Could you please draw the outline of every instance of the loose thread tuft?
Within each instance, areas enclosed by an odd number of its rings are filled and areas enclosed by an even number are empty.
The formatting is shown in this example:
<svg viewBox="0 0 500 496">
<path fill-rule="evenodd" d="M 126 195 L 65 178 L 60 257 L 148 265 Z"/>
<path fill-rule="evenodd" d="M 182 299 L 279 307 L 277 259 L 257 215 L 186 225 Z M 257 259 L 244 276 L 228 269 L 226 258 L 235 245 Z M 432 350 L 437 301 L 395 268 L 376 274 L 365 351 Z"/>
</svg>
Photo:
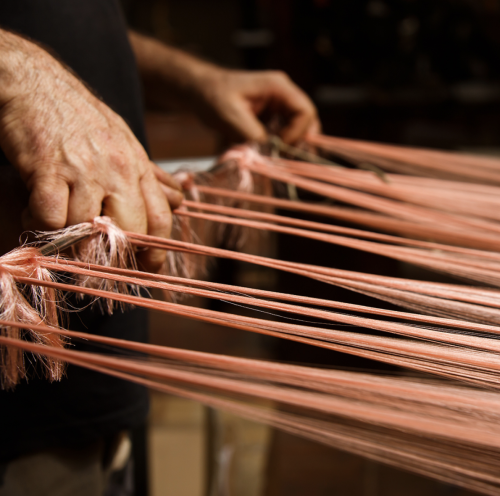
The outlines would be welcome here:
<svg viewBox="0 0 500 496">
<path fill-rule="evenodd" d="M 174 178 L 182 185 L 186 198 L 197 202 L 204 201 L 203 196 L 198 188 L 198 184 L 228 188 L 234 191 L 253 192 L 255 188 L 255 179 L 253 174 L 245 164 L 244 156 L 250 155 L 246 160 L 253 160 L 252 153 L 257 154 L 253 149 L 246 146 L 232 149 L 221 158 L 218 165 L 209 173 L 194 174 L 191 172 L 182 170 L 174 174 Z M 240 227 L 225 225 L 181 215 L 175 215 L 173 225 L 172 239 L 209 246 L 220 245 L 224 239 L 230 245 L 242 247 L 250 237 L 248 230 Z M 162 271 L 165 274 L 182 276 L 191 279 L 195 279 L 205 276 L 206 272 L 207 259 L 196 254 L 169 251 L 166 262 Z M 223 198 L 210 198 L 214 202 L 222 204 L 234 203 L 231 199 Z M 186 211 L 186 207 L 181 205 L 176 212 L 180 213 Z M 178 297 L 167 293 L 167 297 L 171 300 Z"/>
<path fill-rule="evenodd" d="M 103 216 L 94 218 L 93 225 L 93 234 L 73 248 L 73 254 L 75 259 L 84 263 L 89 263 L 109 267 L 137 269 L 137 265 L 134 251 L 123 231 L 108 217 Z M 138 289 L 123 282 L 107 281 L 100 278 L 87 277 L 81 280 L 81 284 L 85 287 L 126 294 L 138 294 Z M 111 315 L 116 307 L 123 309 L 123 304 L 117 304 L 109 299 L 105 301 L 98 299 L 97 302 L 101 309 Z"/>
<path fill-rule="evenodd" d="M 40 266 L 38 262 L 39 252 L 36 248 L 24 247 L 8 253 L 0 258 L 0 319 L 22 323 L 27 325 L 26 331 L 7 326 L 0 329 L 0 335 L 18 339 L 26 339 L 36 343 L 59 348 L 64 347 L 65 339 L 60 334 L 35 331 L 29 329 L 29 325 L 36 325 L 43 323 L 50 327 L 58 327 L 58 307 L 60 299 L 59 292 L 52 288 L 32 285 L 21 289 L 16 282 L 16 277 L 30 277 L 41 281 L 50 282 L 55 280 L 49 270 Z M 22 352 L 18 349 L 9 348 L 1 346 L 0 351 L 0 380 L 2 388 L 11 390 L 26 374 L 26 369 Z M 64 371 L 64 365 L 60 360 L 39 354 L 37 357 L 42 365 L 46 377 L 52 381 L 60 380 Z"/>
<path fill-rule="evenodd" d="M 191 279 L 197 279 L 205 276 L 207 263 L 206 258 L 191 253 L 168 250 L 167 257 L 161 273 L 167 275 L 179 276 Z M 211 230 L 206 222 L 201 222 L 197 219 L 193 219 L 179 215 L 174 215 L 172 227 L 172 239 L 190 243 L 196 243 L 205 245 L 210 242 Z M 173 176 L 182 186 L 185 196 L 189 199 L 200 201 L 201 197 L 200 193 L 197 187 L 196 181 L 202 179 L 191 172 L 182 170 L 175 173 Z M 168 301 L 179 301 L 185 298 L 182 295 L 165 290 L 163 292 Z M 181 205 L 177 210 L 185 210 L 185 207 Z"/>
<path fill-rule="evenodd" d="M 75 260 L 85 263 L 99 265 L 105 267 L 112 267 L 137 270 L 137 265 L 134 250 L 123 231 L 107 216 L 95 217 L 92 223 L 84 223 L 56 231 L 41 233 L 38 238 L 56 244 L 60 240 L 70 236 L 77 237 L 86 233 L 90 234 L 70 249 Z M 138 290 L 135 286 L 131 286 L 121 282 L 109 281 L 93 277 L 79 277 L 77 284 L 84 287 L 128 294 L 138 294 Z M 115 308 L 124 309 L 123 305 L 110 300 L 104 301 L 99 299 L 95 301 L 103 312 L 112 314 Z"/>
</svg>

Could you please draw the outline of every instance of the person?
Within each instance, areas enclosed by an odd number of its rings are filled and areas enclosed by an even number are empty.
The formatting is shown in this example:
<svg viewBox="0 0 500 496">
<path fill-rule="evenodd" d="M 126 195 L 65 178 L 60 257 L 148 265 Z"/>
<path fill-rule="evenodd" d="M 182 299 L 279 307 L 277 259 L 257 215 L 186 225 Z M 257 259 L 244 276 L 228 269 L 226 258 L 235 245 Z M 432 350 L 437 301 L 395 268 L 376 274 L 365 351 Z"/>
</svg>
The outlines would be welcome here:
<svg viewBox="0 0 500 496">
<path fill-rule="evenodd" d="M 15 167 L 24 185 L 25 194 L 3 195 L 10 203 L 0 202 L 3 218 L 18 219 L 25 229 L 54 230 L 108 214 L 122 229 L 168 238 L 171 228 L 171 212 L 183 199 L 176 182 L 149 160 L 143 123 L 142 84 L 147 104 L 160 109 L 181 108 L 190 109 L 234 140 L 264 141 L 268 135 L 259 115 L 277 113 L 284 124 L 279 135 L 289 144 L 320 127 L 315 108 L 308 97 L 283 73 L 238 71 L 220 68 L 127 29 L 118 0 L 87 0 L 78 3 L 65 0 L 5 0 L 0 3 L 0 125 L 1 168 L 9 178 Z M 34 377 L 11 390 L 0 392 L 0 495 L 97 495 L 106 492 L 111 455 L 123 433 L 144 422 L 147 411 L 147 392 L 136 385 L 70 366 L 64 379 L 56 384 Z M 70 328 L 140 341 L 147 341 L 146 314 L 139 309 L 106 317 L 88 309 L 71 317 Z M 162 250 L 148 249 L 137 254 L 142 268 L 154 272 L 161 267 L 167 254 Z M 78 349 L 87 349 L 85 343 L 76 343 Z"/>
</svg>

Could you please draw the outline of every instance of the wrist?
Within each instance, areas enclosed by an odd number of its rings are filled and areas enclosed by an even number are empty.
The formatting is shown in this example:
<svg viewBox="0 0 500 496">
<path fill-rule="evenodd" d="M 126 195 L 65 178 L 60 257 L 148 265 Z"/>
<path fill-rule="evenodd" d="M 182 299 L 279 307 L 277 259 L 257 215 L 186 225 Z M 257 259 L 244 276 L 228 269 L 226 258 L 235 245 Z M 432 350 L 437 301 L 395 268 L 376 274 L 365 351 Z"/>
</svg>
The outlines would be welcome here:
<svg viewBox="0 0 500 496">
<path fill-rule="evenodd" d="M 226 76 L 227 70 L 201 61 L 195 60 L 192 64 L 186 67 L 184 74 L 179 74 L 177 85 L 182 92 L 187 105 L 190 107 L 196 107 L 201 103 L 212 97 L 215 89 L 220 87 L 220 83 Z"/>
</svg>

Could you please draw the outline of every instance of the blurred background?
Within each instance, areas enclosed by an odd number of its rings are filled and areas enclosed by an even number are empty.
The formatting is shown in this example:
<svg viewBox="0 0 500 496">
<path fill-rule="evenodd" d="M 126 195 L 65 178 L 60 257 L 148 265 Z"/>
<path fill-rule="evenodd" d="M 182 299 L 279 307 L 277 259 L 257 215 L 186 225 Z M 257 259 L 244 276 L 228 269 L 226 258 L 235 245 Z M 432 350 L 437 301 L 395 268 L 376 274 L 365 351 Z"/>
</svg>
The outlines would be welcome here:
<svg viewBox="0 0 500 496">
<path fill-rule="evenodd" d="M 283 70 L 311 96 L 317 106 L 325 134 L 410 145 L 498 154 L 500 147 L 500 0 L 122 0 L 130 27 L 220 65 L 236 69 Z M 148 435 L 149 468 L 144 480 L 151 496 L 323 496 L 471 495 L 468 491 L 403 472 L 324 447 L 178 399 L 154 395 Z M 286 361 L 373 370 L 378 365 L 275 341 L 239 332 L 151 314 L 151 338 L 153 342 L 201 350 Z M 147 113 L 147 128 L 152 158 L 158 160 L 214 156 L 225 148 L 224 139 L 191 114 Z M 362 271 L 395 275 L 408 274 L 409 267 L 378 257 L 279 236 L 271 239 L 266 248 L 268 255 L 305 262 L 314 254 L 315 263 Z M 304 294 L 376 306 L 381 303 L 338 289 L 225 261 L 213 266 L 210 278 L 222 282 Z M 236 310 L 216 301 L 210 308 Z M 435 278 L 434 274 L 411 274 L 415 277 Z"/>
<path fill-rule="evenodd" d="M 322 119 L 325 133 L 410 144 L 452 148 L 465 146 L 490 147 L 500 144 L 500 123 L 497 117 L 500 103 L 500 3 L 495 0 L 151 0 L 123 0 L 131 27 L 216 63 L 232 68 L 284 70 L 314 99 Z"/>
</svg>

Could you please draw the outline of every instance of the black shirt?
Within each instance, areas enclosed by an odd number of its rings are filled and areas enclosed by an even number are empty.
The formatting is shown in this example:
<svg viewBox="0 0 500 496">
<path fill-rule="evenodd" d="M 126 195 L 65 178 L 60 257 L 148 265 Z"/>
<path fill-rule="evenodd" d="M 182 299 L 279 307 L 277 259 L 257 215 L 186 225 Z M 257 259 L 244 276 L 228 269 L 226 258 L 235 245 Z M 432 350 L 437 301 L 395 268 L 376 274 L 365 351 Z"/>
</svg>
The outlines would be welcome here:
<svg viewBox="0 0 500 496">
<path fill-rule="evenodd" d="M 141 89 L 134 58 L 127 36 L 127 29 L 117 0 L 1 0 L 0 5 L 0 26 L 24 35 L 42 44 L 55 54 L 98 94 L 108 105 L 125 119 L 141 143 L 145 146 Z M 23 382 L 12 391 L 0 391 L 0 462 L 5 462 L 27 453 L 62 446 L 77 447 L 143 422 L 148 408 L 147 390 L 139 386 L 81 368 L 69 366 L 65 379 L 58 383 L 52 383 L 35 377 Z M 124 313 L 119 312 L 112 316 L 103 316 L 97 311 L 86 310 L 71 316 L 68 328 L 143 342 L 147 340 L 147 325 L 146 312 L 140 308 Z M 90 349 L 90 345 L 75 344 L 77 349 Z M 0 165 L 6 165 L 6 156 L 0 157 Z"/>
</svg>

